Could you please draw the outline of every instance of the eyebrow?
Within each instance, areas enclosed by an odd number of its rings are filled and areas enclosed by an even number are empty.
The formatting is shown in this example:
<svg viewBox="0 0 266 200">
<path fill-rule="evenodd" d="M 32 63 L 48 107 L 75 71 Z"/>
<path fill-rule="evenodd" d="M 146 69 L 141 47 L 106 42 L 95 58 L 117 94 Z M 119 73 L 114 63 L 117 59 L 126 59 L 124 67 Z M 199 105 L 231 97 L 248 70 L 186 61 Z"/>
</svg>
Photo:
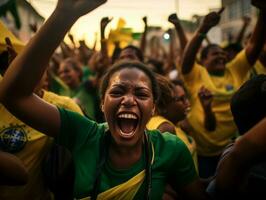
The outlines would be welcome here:
<svg viewBox="0 0 266 200">
<path fill-rule="evenodd" d="M 111 88 L 115 87 L 126 88 L 126 84 L 122 83 L 116 83 L 112 85 L 111 84 Z M 148 87 L 136 85 L 134 86 L 136 90 L 142 90 L 143 89 L 151 91 L 152 90 Z"/>
</svg>

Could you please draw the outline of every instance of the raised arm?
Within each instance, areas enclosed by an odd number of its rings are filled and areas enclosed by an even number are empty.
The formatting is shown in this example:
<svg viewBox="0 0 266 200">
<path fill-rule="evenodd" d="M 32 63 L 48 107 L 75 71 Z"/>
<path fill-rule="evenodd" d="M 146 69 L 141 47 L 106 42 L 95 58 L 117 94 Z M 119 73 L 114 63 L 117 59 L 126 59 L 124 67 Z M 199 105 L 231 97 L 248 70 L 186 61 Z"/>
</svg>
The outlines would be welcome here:
<svg viewBox="0 0 266 200">
<path fill-rule="evenodd" d="M 143 17 L 142 19 L 144 23 L 144 30 L 141 37 L 140 49 L 142 52 L 145 57 L 146 44 L 147 42 L 146 40 L 148 39 L 146 39 L 148 27 L 147 22 L 147 16 Z"/>
<path fill-rule="evenodd" d="M 60 118 L 58 109 L 56 107 L 44 102 L 33 93 L 35 87 L 36 87 L 48 65 L 48 62 L 54 51 L 60 43 L 74 22 L 81 16 L 93 10 L 105 2 L 105 0 L 59 0 L 57 4 L 56 8 L 44 25 L 27 45 L 22 53 L 16 57 L 7 71 L 0 85 L 0 100 L 9 110 L 13 114 L 23 121 L 39 131 L 51 136 L 55 136 L 59 133 L 60 125 Z"/>
<path fill-rule="evenodd" d="M 204 114 L 204 126 L 206 130 L 210 131 L 214 131 L 216 128 L 216 119 L 215 114 L 212 109 L 212 104 L 213 96 L 209 90 L 204 87 L 201 87 L 199 92 L 198 94 L 201 104 L 203 108 Z"/>
<path fill-rule="evenodd" d="M 247 28 L 250 23 L 251 19 L 250 17 L 246 16 L 245 16 L 241 19 L 243 20 L 243 24 L 238 34 L 237 35 L 236 39 L 234 43 L 241 44 L 242 44 L 242 41 Z"/>
<path fill-rule="evenodd" d="M 239 191 L 243 185 L 246 181 L 246 176 L 252 166 L 257 163 L 262 161 L 265 162 L 266 144 L 266 136 L 265 132 L 266 126 L 266 117 L 241 137 L 235 144 L 232 150 L 221 162 L 219 166 L 216 181 L 216 187 L 218 193 L 226 196 L 230 196 L 235 192 Z"/>
<path fill-rule="evenodd" d="M 252 3 L 255 6 L 260 10 L 259 16 L 254 30 L 252 34 L 245 47 L 247 59 L 252 67 L 258 58 L 263 46 L 266 35 L 266 14 L 265 1 L 261 0 L 253 0 Z"/>
<path fill-rule="evenodd" d="M 185 48 L 188 41 L 183 28 L 179 19 L 176 14 L 177 13 L 174 13 L 170 15 L 169 14 L 168 21 L 171 23 L 175 26 L 175 29 L 177 33 L 179 40 L 181 52 L 183 53 L 183 51 Z"/>
<path fill-rule="evenodd" d="M 76 49 L 76 45 L 74 39 L 74 37 L 70 32 L 66 35 L 68 35 L 68 37 L 70 40 L 74 48 L 75 49 Z"/>
<path fill-rule="evenodd" d="M 104 17 L 101 20 L 100 24 L 101 36 L 101 53 L 104 60 L 109 60 L 108 55 L 107 42 L 105 38 L 105 30 L 107 25 L 111 22 L 112 18 Z"/>
<path fill-rule="evenodd" d="M 194 63 L 195 62 L 197 53 L 202 43 L 210 29 L 218 24 L 220 20 L 220 15 L 223 11 L 223 7 L 219 12 L 212 12 L 205 16 L 205 17 L 202 24 L 200 26 L 191 40 L 187 45 L 184 52 L 182 61 L 181 62 L 182 72 L 183 74 L 187 74 L 192 70 Z"/>
</svg>

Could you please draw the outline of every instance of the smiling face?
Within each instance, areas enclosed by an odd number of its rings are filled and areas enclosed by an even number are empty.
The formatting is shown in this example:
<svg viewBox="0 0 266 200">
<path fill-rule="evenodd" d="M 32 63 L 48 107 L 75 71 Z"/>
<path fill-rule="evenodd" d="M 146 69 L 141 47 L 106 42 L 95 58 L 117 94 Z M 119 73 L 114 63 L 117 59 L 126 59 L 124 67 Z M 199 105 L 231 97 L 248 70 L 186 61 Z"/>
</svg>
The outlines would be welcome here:
<svg viewBox="0 0 266 200">
<path fill-rule="evenodd" d="M 173 98 L 166 106 L 166 107 L 165 117 L 175 124 L 180 121 L 186 118 L 188 112 L 190 107 L 190 103 L 189 102 L 186 94 L 184 90 L 180 85 L 176 85 L 173 92 Z"/>
<path fill-rule="evenodd" d="M 149 78 L 144 72 L 139 69 L 135 68 L 123 68 L 112 75 L 109 82 L 107 89 L 105 93 L 102 106 L 109 129 L 116 144 L 122 146 L 126 146 L 131 147 L 137 144 L 142 143 L 142 139 L 144 135 L 144 131 L 147 123 L 151 116 L 154 110 L 154 102 L 152 89 L 151 82 Z"/>
<path fill-rule="evenodd" d="M 225 68 L 226 60 L 226 53 L 218 46 L 214 46 L 210 48 L 207 54 L 207 55 L 206 59 L 203 60 L 203 64 L 210 73 L 224 72 Z"/>
</svg>

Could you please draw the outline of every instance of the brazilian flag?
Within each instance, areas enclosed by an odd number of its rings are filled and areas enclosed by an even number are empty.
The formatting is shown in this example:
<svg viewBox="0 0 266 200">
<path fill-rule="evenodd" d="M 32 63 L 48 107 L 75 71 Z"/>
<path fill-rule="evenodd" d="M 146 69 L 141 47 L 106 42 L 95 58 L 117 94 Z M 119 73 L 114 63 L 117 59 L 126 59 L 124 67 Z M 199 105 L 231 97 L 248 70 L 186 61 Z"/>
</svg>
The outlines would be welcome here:
<svg viewBox="0 0 266 200">
<path fill-rule="evenodd" d="M 14 19 L 16 27 L 18 28 L 16 29 L 20 29 L 21 25 L 21 23 L 17 8 L 17 4 L 16 0 L 1 0 L 0 3 L 0 17 L 3 16 L 4 16 L 9 12 L 11 13 Z"/>
</svg>

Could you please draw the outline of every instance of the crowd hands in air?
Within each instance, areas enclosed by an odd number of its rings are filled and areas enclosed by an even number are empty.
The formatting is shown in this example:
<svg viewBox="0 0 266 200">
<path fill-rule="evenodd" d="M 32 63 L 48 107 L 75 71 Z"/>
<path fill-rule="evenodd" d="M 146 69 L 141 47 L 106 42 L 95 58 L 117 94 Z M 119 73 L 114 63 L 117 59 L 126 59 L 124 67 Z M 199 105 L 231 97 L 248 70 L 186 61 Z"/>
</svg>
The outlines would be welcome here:
<svg viewBox="0 0 266 200">
<path fill-rule="evenodd" d="M 110 57 L 105 29 L 113 18 L 104 16 L 100 22 L 100 51 L 96 50 L 96 39 L 93 47 L 89 47 L 83 40 L 77 42 L 75 38 L 69 31 L 78 18 L 96 9 L 107 1 L 101 0 L 58 0 L 55 10 L 39 30 L 36 24 L 30 24 L 30 28 L 35 35 L 19 52 L 15 43 L 6 35 L 4 44 L 5 48 L 1 53 L 0 113 L 0 172 L 0 199 L 162 199 L 166 200 L 179 199 L 255 199 L 265 196 L 266 182 L 265 154 L 266 124 L 266 4 L 261 0 L 252 0 L 252 5 L 259 10 L 258 18 L 252 32 L 246 40 L 245 33 L 250 23 L 250 17 L 243 17 L 243 25 L 235 39 L 223 47 L 218 44 L 212 44 L 207 33 L 218 24 L 225 8 L 207 14 L 198 27 L 191 39 L 188 38 L 176 13 L 169 15 L 168 20 L 175 28 L 168 30 L 170 41 L 168 50 L 162 45 L 159 38 L 154 37 L 147 42 L 147 34 L 149 30 L 148 18 L 143 16 L 144 30 L 138 46 L 130 45 L 121 48 L 119 40 L 114 42 L 115 49 Z M 66 34 L 69 39 L 70 45 L 63 41 Z M 55 51 L 58 47 L 62 51 Z"/>
</svg>

